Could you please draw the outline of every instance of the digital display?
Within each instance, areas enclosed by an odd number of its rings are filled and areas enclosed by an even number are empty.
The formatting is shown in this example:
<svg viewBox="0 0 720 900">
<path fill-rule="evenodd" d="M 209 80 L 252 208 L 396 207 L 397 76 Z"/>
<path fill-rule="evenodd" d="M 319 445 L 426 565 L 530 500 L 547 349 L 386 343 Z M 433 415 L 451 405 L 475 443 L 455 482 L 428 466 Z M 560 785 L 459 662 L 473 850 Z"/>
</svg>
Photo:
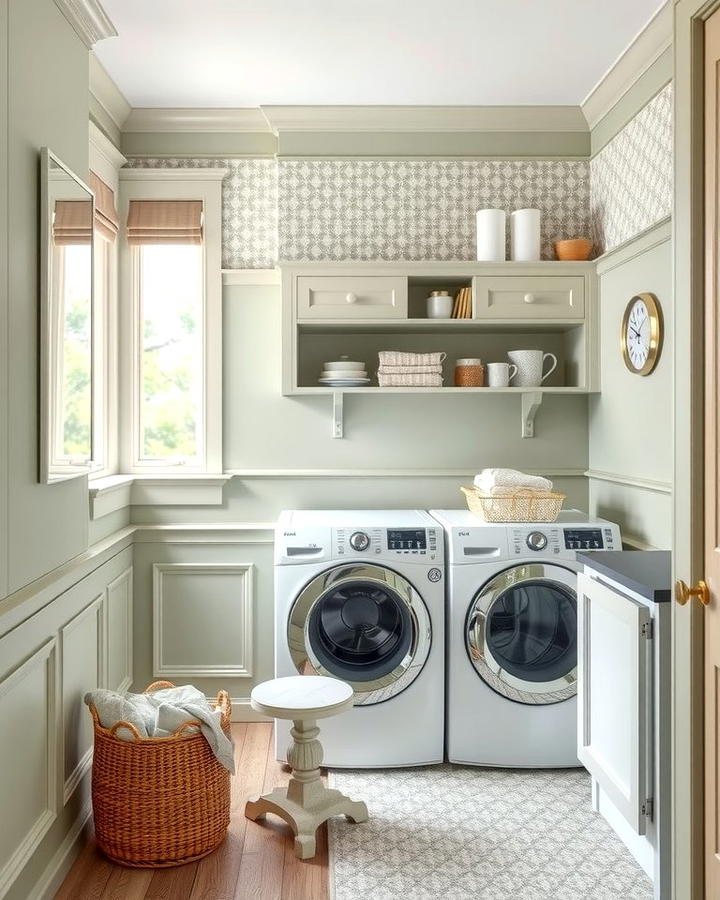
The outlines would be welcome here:
<svg viewBox="0 0 720 900">
<path fill-rule="evenodd" d="M 427 546 L 426 532 L 425 529 L 403 529 L 399 530 L 388 530 L 387 534 L 389 550 L 425 550 Z"/>
<path fill-rule="evenodd" d="M 603 549 L 602 529 L 564 529 L 565 545 L 565 549 L 586 550 Z"/>
</svg>

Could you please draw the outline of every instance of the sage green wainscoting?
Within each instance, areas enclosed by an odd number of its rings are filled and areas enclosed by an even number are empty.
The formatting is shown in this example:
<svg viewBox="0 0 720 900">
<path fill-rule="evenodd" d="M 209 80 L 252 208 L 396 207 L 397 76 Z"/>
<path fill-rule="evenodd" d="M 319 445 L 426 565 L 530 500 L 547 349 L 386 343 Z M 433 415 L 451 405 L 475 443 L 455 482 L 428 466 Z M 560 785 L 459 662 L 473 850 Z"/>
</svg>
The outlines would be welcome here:
<svg viewBox="0 0 720 900">
<path fill-rule="evenodd" d="M 670 548 L 672 543 L 672 397 L 673 311 L 672 258 L 670 222 L 666 221 L 598 261 L 601 349 L 601 393 L 591 396 L 589 403 L 590 510 L 618 522 L 624 538 L 642 547 Z M 664 345 L 656 370 L 644 377 L 630 373 L 623 362 L 620 349 L 620 330 L 623 313 L 630 298 L 639 292 L 651 292 L 659 298 L 665 325 Z"/>
<path fill-rule="evenodd" d="M 135 583 L 134 637 L 135 659 L 135 689 L 141 690 L 157 678 L 179 683 L 193 683 L 211 697 L 224 688 L 232 696 L 235 720 L 256 719 L 249 702 L 250 691 L 256 684 L 274 677 L 273 548 L 273 528 L 209 527 L 180 528 L 139 528 L 135 536 L 134 561 Z"/>
<path fill-rule="evenodd" d="M 0 895 L 7 900 L 32 900 L 53 896 L 68 868 L 90 812 L 90 775 L 93 736 L 90 715 L 82 699 L 85 692 L 96 687 L 126 690 L 132 682 L 132 550 L 126 535 L 92 559 L 67 566 L 68 571 L 50 577 L 59 591 L 69 580 L 74 584 L 55 597 L 50 587 L 40 584 L 37 593 L 27 592 L 23 604 L 0 618 L 0 715 L 4 724 L 0 736 L 0 794 L 2 798 L 3 824 L 0 833 Z M 43 607 L 5 633 L 6 627 L 24 610 L 37 604 Z"/>
</svg>

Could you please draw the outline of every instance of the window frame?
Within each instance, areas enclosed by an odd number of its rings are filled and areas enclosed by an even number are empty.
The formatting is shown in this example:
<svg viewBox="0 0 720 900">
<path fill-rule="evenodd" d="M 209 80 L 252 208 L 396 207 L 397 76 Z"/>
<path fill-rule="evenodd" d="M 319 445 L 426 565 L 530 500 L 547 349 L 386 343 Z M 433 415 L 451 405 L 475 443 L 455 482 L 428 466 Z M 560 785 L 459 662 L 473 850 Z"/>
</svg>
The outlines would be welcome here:
<svg viewBox="0 0 720 900">
<path fill-rule="evenodd" d="M 118 428 L 118 290 L 119 268 L 118 260 L 120 233 L 112 243 L 94 230 L 93 290 L 93 462 L 88 476 L 90 481 L 119 473 Z M 119 202 L 119 170 L 128 161 L 94 123 L 89 123 L 89 168 L 114 191 L 116 208 Z M 105 265 L 100 265 L 102 253 Z M 97 365 L 98 354 L 101 361 Z"/>
<path fill-rule="evenodd" d="M 222 472 L 222 276 L 221 272 L 222 222 L 221 184 L 227 170 L 213 167 L 192 169 L 174 168 L 130 168 L 121 170 L 118 212 L 120 219 L 120 386 L 119 395 L 120 417 L 120 463 L 122 471 L 129 474 L 158 474 L 179 477 Z M 140 459 L 140 394 L 142 377 L 138 249 L 127 245 L 126 224 L 130 200 L 201 200 L 203 204 L 203 414 L 201 426 L 202 455 L 197 464 L 176 463 L 170 464 L 163 460 L 151 461 Z"/>
</svg>

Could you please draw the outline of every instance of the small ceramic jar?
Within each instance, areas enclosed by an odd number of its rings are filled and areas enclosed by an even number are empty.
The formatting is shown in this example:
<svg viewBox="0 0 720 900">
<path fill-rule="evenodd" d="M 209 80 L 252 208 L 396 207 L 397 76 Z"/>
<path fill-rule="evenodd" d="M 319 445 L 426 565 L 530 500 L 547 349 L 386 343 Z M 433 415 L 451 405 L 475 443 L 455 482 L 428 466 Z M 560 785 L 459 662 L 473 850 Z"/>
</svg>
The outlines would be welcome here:
<svg viewBox="0 0 720 900">
<path fill-rule="evenodd" d="M 451 318 L 453 305 L 453 299 L 447 290 L 432 291 L 426 302 L 427 308 L 427 318 Z"/>
<path fill-rule="evenodd" d="M 480 387 L 484 386 L 484 368 L 480 359 L 469 358 L 467 359 L 458 359 L 456 362 L 454 384 L 459 387 Z"/>
</svg>

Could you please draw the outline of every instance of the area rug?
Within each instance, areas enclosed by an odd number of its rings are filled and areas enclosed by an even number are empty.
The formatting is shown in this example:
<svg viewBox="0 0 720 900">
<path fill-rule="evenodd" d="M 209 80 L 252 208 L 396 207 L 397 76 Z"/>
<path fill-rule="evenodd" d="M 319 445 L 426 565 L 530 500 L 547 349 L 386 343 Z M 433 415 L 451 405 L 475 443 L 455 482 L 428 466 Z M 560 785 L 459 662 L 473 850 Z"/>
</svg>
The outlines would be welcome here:
<svg viewBox="0 0 720 900">
<path fill-rule="evenodd" d="M 369 821 L 358 826 L 336 817 L 329 822 L 331 892 L 335 900 L 528 900 L 651 900 L 653 893 L 649 879 L 603 818 L 591 810 L 590 778 L 585 770 L 506 770 L 446 765 L 423 768 L 365 771 L 335 770 L 329 774 L 331 783 L 352 798 L 367 801 Z"/>
</svg>

